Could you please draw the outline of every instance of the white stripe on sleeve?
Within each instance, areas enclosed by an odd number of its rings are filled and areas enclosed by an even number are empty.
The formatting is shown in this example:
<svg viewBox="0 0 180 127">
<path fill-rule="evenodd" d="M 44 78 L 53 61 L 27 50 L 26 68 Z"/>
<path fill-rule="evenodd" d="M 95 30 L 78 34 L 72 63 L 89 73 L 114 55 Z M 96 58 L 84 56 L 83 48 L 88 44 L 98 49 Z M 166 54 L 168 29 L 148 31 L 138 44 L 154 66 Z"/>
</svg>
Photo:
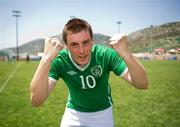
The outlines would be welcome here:
<svg viewBox="0 0 180 127">
<path fill-rule="evenodd" d="M 57 82 L 57 80 L 51 77 L 48 78 L 55 83 Z"/>
<path fill-rule="evenodd" d="M 127 66 L 123 72 L 122 72 L 120 76 L 123 77 L 126 73 L 128 70 Z"/>
</svg>

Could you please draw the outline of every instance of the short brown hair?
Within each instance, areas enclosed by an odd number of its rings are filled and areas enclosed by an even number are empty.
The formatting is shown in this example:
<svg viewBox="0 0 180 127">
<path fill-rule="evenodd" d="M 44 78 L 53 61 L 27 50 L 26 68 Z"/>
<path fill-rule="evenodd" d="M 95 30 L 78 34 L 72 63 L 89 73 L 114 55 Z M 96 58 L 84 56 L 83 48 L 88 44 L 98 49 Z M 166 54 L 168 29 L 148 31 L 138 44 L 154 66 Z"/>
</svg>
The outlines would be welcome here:
<svg viewBox="0 0 180 127">
<path fill-rule="evenodd" d="M 89 23 L 86 21 L 82 19 L 76 18 L 72 18 L 74 19 L 69 20 L 65 26 L 62 33 L 63 39 L 64 42 L 67 43 L 67 35 L 69 32 L 72 33 L 78 33 L 84 30 L 86 31 L 87 30 L 90 34 L 91 38 L 93 38 L 93 34 L 92 29 Z"/>
</svg>

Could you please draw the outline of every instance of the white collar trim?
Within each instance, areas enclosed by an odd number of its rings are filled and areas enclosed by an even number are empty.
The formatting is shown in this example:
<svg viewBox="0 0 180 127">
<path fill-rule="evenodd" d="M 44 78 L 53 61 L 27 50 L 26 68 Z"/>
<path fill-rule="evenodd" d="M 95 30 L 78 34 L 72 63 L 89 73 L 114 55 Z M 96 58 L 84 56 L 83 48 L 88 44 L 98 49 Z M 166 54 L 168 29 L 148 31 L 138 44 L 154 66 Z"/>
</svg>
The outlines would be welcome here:
<svg viewBox="0 0 180 127">
<path fill-rule="evenodd" d="M 75 67 L 81 71 L 83 71 L 88 68 L 89 65 L 91 60 L 91 56 L 88 62 L 85 66 L 82 67 L 76 64 L 72 58 L 71 53 L 68 51 L 69 56 L 71 61 Z"/>
</svg>

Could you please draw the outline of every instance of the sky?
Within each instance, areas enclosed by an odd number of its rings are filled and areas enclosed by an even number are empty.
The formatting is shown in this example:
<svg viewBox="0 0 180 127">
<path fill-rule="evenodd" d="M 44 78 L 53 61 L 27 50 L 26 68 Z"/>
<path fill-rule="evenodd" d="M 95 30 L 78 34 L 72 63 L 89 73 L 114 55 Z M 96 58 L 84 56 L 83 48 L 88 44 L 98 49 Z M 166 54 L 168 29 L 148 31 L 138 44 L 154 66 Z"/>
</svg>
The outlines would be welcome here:
<svg viewBox="0 0 180 127">
<path fill-rule="evenodd" d="M 0 49 L 12 47 L 16 47 L 16 18 L 12 16 L 13 14 L 12 10 L 17 10 L 21 11 L 21 16 L 18 20 L 18 40 L 19 46 L 30 41 L 40 38 L 44 38 L 48 36 L 53 36 L 62 33 L 63 28 L 65 24 L 72 16 L 74 17 L 81 18 L 89 22 L 91 25 L 94 33 L 99 33 L 110 36 L 119 32 L 129 34 L 138 30 L 146 28 L 152 25 L 156 26 L 171 22 L 180 21 L 180 9 L 178 9 L 180 6 L 180 0 L 0 0 Z M 117 21 L 121 21 L 120 27 L 119 31 Z"/>
</svg>

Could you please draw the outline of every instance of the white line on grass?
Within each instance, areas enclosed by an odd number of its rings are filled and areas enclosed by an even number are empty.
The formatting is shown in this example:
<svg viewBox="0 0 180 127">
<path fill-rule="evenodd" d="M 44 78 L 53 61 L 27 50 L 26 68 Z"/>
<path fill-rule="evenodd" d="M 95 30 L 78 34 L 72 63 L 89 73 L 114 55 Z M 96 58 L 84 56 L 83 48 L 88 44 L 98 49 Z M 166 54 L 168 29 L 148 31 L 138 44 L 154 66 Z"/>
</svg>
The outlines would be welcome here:
<svg viewBox="0 0 180 127">
<path fill-rule="evenodd" d="M 8 82 L 13 76 L 20 65 L 19 63 L 14 69 L 11 74 L 10 74 L 8 78 L 3 84 L 0 89 L 0 95 L 1 93 L 7 84 Z"/>
</svg>

